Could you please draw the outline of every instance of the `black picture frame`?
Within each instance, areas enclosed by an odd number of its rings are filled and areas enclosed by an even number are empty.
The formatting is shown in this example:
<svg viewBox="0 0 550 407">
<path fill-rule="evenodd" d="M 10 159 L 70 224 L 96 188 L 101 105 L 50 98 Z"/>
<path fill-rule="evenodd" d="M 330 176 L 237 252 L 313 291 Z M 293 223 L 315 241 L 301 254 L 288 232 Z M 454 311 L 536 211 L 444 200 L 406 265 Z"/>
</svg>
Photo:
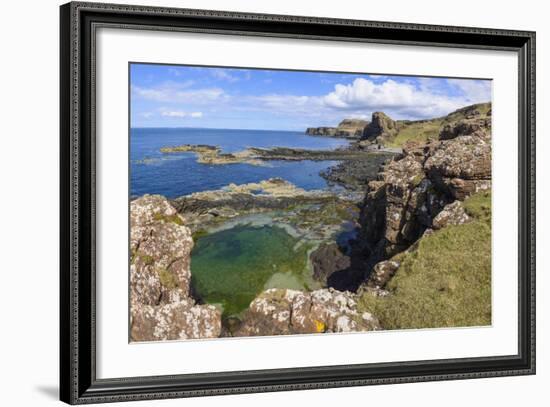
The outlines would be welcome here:
<svg viewBox="0 0 550 407">
<path fill-rule="evenodd" d="M 60 219 L 60 397 L 63 402 L 75 404 L 306 389 L 531 374 L 535 374 L 535 32 L 352 20 L 121 5 L 73 2 L 60 6 Z M 136 30 L 162 30 L 342 41 L 349 41 L 514 51 L 519 56 L 519 169 L 518 297 L 519 301 L 518 353 L 513 355 L 440 360 L 312 367 L 218 373 L 100 379 L 96 378 L 95 307 L 96 302 L 95 279 L 95 63 L 94 38 L 96 27 L 113 26 Z"/>
</svg>

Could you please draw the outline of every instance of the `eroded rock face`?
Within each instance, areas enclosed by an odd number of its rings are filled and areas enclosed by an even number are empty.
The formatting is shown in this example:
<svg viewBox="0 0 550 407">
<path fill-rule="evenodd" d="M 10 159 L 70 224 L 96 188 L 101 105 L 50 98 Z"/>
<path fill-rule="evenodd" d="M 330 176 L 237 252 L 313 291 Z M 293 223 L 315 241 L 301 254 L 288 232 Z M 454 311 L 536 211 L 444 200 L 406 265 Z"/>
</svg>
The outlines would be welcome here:
<svg viewBox="0 0 550 407">
<path fill-rule="evenodd" d="M 212 306 L 197 305 L 189 295 L 190 279 L 190 255 L 193 244 L 190 230 L 184 224 L 184 220 L 163 196 L 156 195 L 146 195 L 131 202 L 130 209 L 131 232 L 130 237 L 131 260 L 130 271 L 131 339 L 137 341 L 145 341 L 192 338 L 218 337 L 221 329 L 221 313 Z M 195 316 L 200 316 L 200 320 L 195 320 Z"/>
<path fill-rule="evenodd" d="M 359 119 L 344 119 L 339 123 L 337 128 L 336 135 L 341 137 L 354 138 L 360 138 L 363 134 L 366 127 L 369 123 L 368 121 Z"/>
<path fill-rule="evenodd" d="M 357 309 L 357 304 L 354 293 L 342 292 L 331 289 L 324 289 L 308 292 L 285 289 L 269 289 L 262 293 L 252 301 L 249 308 L 245 313 L 242 324 L 234 334 L 236 336 L 259 336 L 312 333 L 370 331 L 380 329 L 379 321 L 371 314 L 367 312 L 360 313 Z"/>
<path fill-rule="evenodd" d="M 365 129 L 363 135 L 364 138 L 375 141 L 379 144 L 383 144 L 394 137 L 398 131 L 398 123 L 392 120 L 389 116 L 382 112 L 374 112 L 372 115 L 372 120 Z"/>
<path fill-rule="evenodd" d="M 385 165 L 375 181 L 369 182 L 360 221 L 362 225 L 361 233 L 365 255 L 369 260 L 367 268 L 372 269 L 376 263 L 389 258 L 407 248 L 420 238 L 428 228 L 440 228 L 447 224 L 468 221 L 461 205 L 453 202 L 463 200 L 473 193 L 491 188 L 491 130 L 490 119 L 481 117 L 470 109 L 468 113 L 471 119 L 461 119 L 450 123 L 442 128 L 439 140 L 430 140 L 423 144 L 416 142 L 407 143 L 403 149 L 403 153 Z"/>
</svg>

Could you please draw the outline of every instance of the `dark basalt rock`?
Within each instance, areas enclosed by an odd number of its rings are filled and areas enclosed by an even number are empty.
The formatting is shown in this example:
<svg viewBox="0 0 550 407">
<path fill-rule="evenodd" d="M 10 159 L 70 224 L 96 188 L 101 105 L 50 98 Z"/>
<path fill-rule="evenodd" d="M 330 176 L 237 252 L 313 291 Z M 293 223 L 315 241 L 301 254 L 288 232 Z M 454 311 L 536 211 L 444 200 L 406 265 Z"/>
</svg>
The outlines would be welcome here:
<svg viewBox="0 0 550 407">
<path fill-rule="evenodd" d="M 392 158 L 395 154 L 387 153 L 371 154 L 368 158 L 361 160 L 350 160 L 344 161 L 320 173 L 321 176 L 331 183 L 337 184 L 351 190 L 359 190 L 364 191 L 369 181 L 374 180 L 377 176 L 379 168 L 383 163 Z"/>
<path fill-rule="evenodd" d="M 320 245 L 315 251 L 311 253 L 310 258 L 313 268 L 313 276 L 315 280 L 327 283 L 326 282 L 329 276 L 338 271 L 344 270 L 350 267 L 351 263 L 349 256 L 345 255 L 339 246 L 335 243 L 326 243 Z"/>
</svg>

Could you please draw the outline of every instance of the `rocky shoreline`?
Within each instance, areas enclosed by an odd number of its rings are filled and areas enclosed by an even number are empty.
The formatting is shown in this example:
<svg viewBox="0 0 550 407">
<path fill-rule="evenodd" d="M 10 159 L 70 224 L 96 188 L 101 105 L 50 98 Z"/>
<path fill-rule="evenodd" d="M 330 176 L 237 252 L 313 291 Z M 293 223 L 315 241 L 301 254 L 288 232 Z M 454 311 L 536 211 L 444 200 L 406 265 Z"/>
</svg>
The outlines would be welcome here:
<svg viewBox="0 0 550 407">
<path fill-rule="evenodd" d="M 347 122 L 347 136 L 335 130 L 308 129 L 307 134 L 355 138 L 350 147 L 328 151 L 285 148 L 250 148 L 237 153 L 225 154 L 218 146 L 188 145 L 162 148 L 164 153 L 195 152 L 200 162 L 207 164 L 245 163 L 264 166 L 269 160 L 335 160 L 340 162 L 321 175 L 329 181 L 347 189 L 348 193 L 328 190 L 306 191 L 284 180 L 275 178 L 249 184 L 231 184 L 219 190 L 196 193 L 170 200 L 163 197 L 146 195 L 131 202 L 131 338 L 136 341 L 309 333 L 345 332 L 414 327 L 419 322 L 403 318 L 411 310 L 406 301 L 411 280 L 424 282 L 414 290 L 428 290 L 426 297 L 435 302 L 419 318 L 427 326 L 458 326 L 486 321 L 456 312 L 462 290 L 471 289 L 459 274 L 443 269 L 431 269 L 440 281 L 419 275 L 417 260 L 441 239 L 448 244 L 448 231 L 470 243 L 469 227 L 487 233 L 491 183 L 491 105 L 474 105 L 428 122 L 429 131 L 437 125 L 437 137 L 425 139 L 428 130 L 398 147 L 384 147 L 396 141 L 411 122 L 394 121 L 381 112 L 373 114 L 372 120 Z M 197 300 L 192 293 L 190 264 L 193 239 L 220 227 L 250 220 L 259 214 L 275 224 L 284 225 L 301 237 L 317 243 L 310 255 L 312 277 L 324 288 L 308 291 L 274 287 L 259 293 L 242 314 L 225 320 L 220 309 Z M 490 295 L 474 301 L 469 293 L 466 300 L 482 309 L 479 314 L 490 319 Z M 475 250 L 466 244 L 465 248 L 437 246 L 434 252 Z M 488 263 L 482 264 L 482 283 L 486 285 Z M 414 121 L 414 129 L 426 124 Z"/>
</svg>

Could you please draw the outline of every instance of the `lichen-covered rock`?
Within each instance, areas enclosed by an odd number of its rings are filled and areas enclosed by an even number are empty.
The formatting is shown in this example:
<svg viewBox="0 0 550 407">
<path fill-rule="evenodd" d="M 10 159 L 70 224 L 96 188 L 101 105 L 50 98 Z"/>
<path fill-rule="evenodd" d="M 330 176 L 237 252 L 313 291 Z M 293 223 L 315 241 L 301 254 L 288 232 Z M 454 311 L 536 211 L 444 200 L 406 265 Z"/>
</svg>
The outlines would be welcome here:
<svg viewBox="0 0 550 407">
<path fill-rule="evenodd" d="M 156 306 L 146 305 L 139 307 L 132 313 L 131 336 L 134 341 L 147 341 L 193 339 L 214 338 L 219 336 L 221 332 L 221 321 L 220 312 L 214 306 L 208 305 L 195 305 L 192 299 L 188 298 L 180 301 L 160 305 Z"/>
<path fill-rule="evenodd" d="M 424 169 L 430 179 L 441 189 L 456 199 L 462 200 L 473 193 L 491 188 L 491 156 L 492 152 L 490 132 L 486 130 L 478 130 L 471 134 L 458 136 L 450 140 L 442 141 L 432 154 L 425 160 Z"/>
<path fill-rule="evenodd" d="M 130 315 L 131 337 L 133 341 L 147 341 L 177 339 L 215 337 L 219 336 L 221 328 L 221 316 L 219 311 L 212 306 L 196 305 L 194 300 L 189 296 L 190 278 L 190 255 L 193 244 L 190 230 L 184 224 L 184 220 L 163 196 L 156 195 L 145 195 L 130 203 L 130 220 L 131 224 L 130 243 L 131 254 L 130 269 Z"/>
<path fill-rule="evenodd" d="M 384 144 L 395 137 L 399 129 L 398 123 L 391 119 L 389 116 L 382 112 L 374 112 L 372 115 L 372 120 L 366 127 L 363 134 L 363 137 L 369 140 L 373 140 L 380 144 Z"/>
<path fill-rule="evenodd" d="M 373 269 L 369 277 L 367 284 L 371 287 L 379 288 L 383 288 L 399 268 L 400 264 L 398 261 L 392 260 L 386 260 L 376 264 Z"/>
<path fill-rule="evenodd" d="M 131 231 L 130 235 L 131 263 L 130 284 L 132 300 L 142 304 L 157 305 L 162 294 L 177 288 L 187 293 L 189 289 L 190 279 L 190 253 L 193 246 L 193 242 L 190 231 L 187 227 L 183 226 L 184 220 L 163 196 L 156 195 L 146 195 L 131 202 L 130 207 L 130 213 Z"/>
<path fill-rule="evenodd" d="M 457 137 L 460 135 L 469 135 L 480 131 L 484 132 L 488 128 L 490 127 L 490 119 L 482 118 L 477 118 L 473 119 L 466 119 L 444 125 L 440 132 L 439 137 L 440 140 L 449 140 Z M 479 116 L 479 112 L 475 111 L 478 115 L 468 116 L 471 117 L 475 117 Z"/>
<path fill-rule="evenodd" d="M 435 217 L 432 222 L 432 229 L 437 230 L 450 225 L 460 225 L 467 222 L 471 219 L 466 212 L 461 202 L 457 200 L 445 206 L 442 211 L 438 213 Z"/>
<path fill-rule="evenodd" d="M 241 325 L 233 335 L 238 336 L 259 336 L 315 333 L 368 331 L 380 329 L 380 323 L 371 313 L 358 311 L 355 295 L 349 292 L 342 292 L 331 289 L 324 289 L 308 292 L 286 289 L 270 289 L 265 291 L 253 300 L 245 314 Z"/>
</svg>

